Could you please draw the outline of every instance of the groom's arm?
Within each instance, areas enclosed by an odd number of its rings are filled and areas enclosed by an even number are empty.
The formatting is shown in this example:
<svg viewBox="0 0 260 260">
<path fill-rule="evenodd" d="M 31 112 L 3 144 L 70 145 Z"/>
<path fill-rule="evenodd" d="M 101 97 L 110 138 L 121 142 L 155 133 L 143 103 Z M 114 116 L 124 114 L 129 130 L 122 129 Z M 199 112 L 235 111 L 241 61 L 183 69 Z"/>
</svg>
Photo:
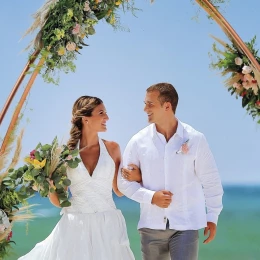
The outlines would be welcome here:
<svg viewBox="0 0 260 260">
<path fill-rule="evenodd" d="M 197 150 L 197 153 L 195 161 L 195 170 L 198 177 L 202 185 L 205 196 L 207 212 L 207 221 L 217 224 L 218 217 L 223 207 L 222 202 L 223 190 L 220 178 L 216 164 L 213 156 L 207 142 L 205 135 L 201 134 Z"/>
<path fill-rule="evenodd" d="M 151 204 L 152 199 L 154 195 L 155 191 L 152 191 L 145 188 L 139 183 L 134 181 L 130 182 L 124 178 L 123 177 L 121 173 L 121 169 L 124 167 L 125 169 L 130 164 L 134 164 L 140 168 L 141 170 L 140 160 L 139 162 L 138 153 L 138 148 L 136 143 L 134 137 L 128 143 L 124 152 L 121 165 L 119 169 L 118 178 L 117 180 L 119 189 L 123 194 L 131 199 L 136 201 L 140 203 L 147 203 Z"/>
</svg>

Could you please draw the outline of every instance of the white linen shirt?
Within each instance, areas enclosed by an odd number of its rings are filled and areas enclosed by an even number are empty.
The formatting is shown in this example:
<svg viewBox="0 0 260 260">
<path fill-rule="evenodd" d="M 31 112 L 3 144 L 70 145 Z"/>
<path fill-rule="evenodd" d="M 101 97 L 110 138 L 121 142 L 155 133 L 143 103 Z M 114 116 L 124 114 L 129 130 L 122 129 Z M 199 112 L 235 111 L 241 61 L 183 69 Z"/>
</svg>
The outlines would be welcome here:
<svg viewBox="0 0 260 260">
<path fill-rule="evenodd" d="M 170 229 L 181 230 L 197 230 L 206 226 L 207 221 L 217 223 L 218 217 L 222 209 L 222 202 L 223 190 L 217 168 L 214 159 L 204 135 L 188 125 L 183 123 L 178 120 L 178 126 L 176 132 L 167 143 L 165 137 L 157 132 L 155 125 L 152 124 L 143 129 L 131 138 L 124 152 L 123 157 L 122 167 L 126 167 L 130 164 L 135 164 L 141 169 L 142 175 L 142 183 L 130 182 L 123 178 L 119 170 L 118 179 L 118 187 L 121 192 L 131 199 L 140 203 L 140 219 L 137 228 L 166 229 L 166 223 L 168 218 Z M 172 201 L 168 208 L 161 208 L 150 203 L 155 191 L 166 190 L 173 192 Z M 181 147 L 188 139 L 188 153 L 177 153 Z"/>
</svg>

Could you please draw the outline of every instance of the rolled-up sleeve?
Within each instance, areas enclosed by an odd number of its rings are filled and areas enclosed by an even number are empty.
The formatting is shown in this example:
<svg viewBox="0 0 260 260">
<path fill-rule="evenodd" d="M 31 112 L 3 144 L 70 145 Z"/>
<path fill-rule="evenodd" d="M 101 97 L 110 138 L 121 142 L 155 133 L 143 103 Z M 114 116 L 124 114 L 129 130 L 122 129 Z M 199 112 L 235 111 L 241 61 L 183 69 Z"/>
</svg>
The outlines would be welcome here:
<svg viewBox="0 0 260 260">
<path fill-rule="evenodd" d="M 223 190 L 218 170 L 213 156 L 206 139 L 204 135 L 201 134 L 199 142 L 197 149 L 197 152 L 195 160 L 195 170 L 198 177 L 203 187 L 206 202 L 207 216 L 207 221 L 217 224 L 218 217 L 223 207 L 222 202 Z"/>
<path fill-rule="evenodd" d="M 133 200 L 134 200 L 140 203 L 147 203 L 151 204 L 152 199 L 155 192 L 147 189 L 143 187 L 140 183 L 136 182 L 130 182 L 123 178 L 121 174 L 121 171 L 122 167 L 127 168 L 129 164 L 134 164 L 138 166 L 140 169 L 140 162 L 138 156 L 138 148 L 136 144 L 136 143 L 134 136 L 129 142 L 126 147 L 123 155 L 123 159 L 121 165 L 119 169 L 118 177 L 117 181 L 119 190 L 126 196 Z"/>
</svg>

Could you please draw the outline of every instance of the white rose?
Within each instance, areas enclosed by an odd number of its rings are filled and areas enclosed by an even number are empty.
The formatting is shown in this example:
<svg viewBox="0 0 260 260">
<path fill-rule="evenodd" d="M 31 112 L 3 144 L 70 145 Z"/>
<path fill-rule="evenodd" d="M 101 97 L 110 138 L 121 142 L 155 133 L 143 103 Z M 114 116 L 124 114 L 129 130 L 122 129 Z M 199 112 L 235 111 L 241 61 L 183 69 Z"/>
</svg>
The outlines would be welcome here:
<svg viewBox="0 0 260 260">
<path fill-rule="evenodd" d="M 236 58 L 235 59 L 235 64 L 239 66 L 243 64 L 243 60 L 239 57 L 238 57 Z"/>
<path fill-rule="evenodd" d="M 243 75 L 244 74 L 248 74 L 252 72 L 252 68 L 249 66 L 244 66 L 242 70 Z"/>
<path fill-rule="evenodd" d="M 75 51 L 76 47 L 76 44 L 73 42 L 69 42 L 68 44 L 67 42 L 66 49 L 69 51 Z"/>
<path fill-rule="evenodd" d="M 89 4 L 89 2 L 85 2 L 84 8 L 84 12 L 85 10 L 86 12 L 91 10 Z"/>
</svg>

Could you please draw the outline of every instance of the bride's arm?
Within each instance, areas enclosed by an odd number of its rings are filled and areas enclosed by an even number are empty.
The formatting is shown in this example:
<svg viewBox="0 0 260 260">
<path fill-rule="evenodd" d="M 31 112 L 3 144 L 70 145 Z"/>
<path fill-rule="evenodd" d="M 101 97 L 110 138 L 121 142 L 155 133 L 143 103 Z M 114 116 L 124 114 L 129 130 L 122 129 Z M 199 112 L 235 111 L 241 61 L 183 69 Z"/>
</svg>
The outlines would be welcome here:
<svg viewBox="0 0 260 260">
<path fill-rule="evenodd" d="M 117 185 L 117 177 L 119 168 L 121 161 L 121 154 L 119 145 L 115 142 L 113 142 L 105 141 L 105 144 L 110 155 L 114 161 L 115 163 L 115 170 L 112 187 L 115 194 L 120 197 L 123 196 L 123 193 L 120 192 Z"/>
<path fill-rule="evenodd" d="M 51 193 L 50 191 L 48 196 L 50 201 L 53 205 L 57 207 L 61 207 L 60 204 L 57 193 L 55 192 Z"/>
</svg>

